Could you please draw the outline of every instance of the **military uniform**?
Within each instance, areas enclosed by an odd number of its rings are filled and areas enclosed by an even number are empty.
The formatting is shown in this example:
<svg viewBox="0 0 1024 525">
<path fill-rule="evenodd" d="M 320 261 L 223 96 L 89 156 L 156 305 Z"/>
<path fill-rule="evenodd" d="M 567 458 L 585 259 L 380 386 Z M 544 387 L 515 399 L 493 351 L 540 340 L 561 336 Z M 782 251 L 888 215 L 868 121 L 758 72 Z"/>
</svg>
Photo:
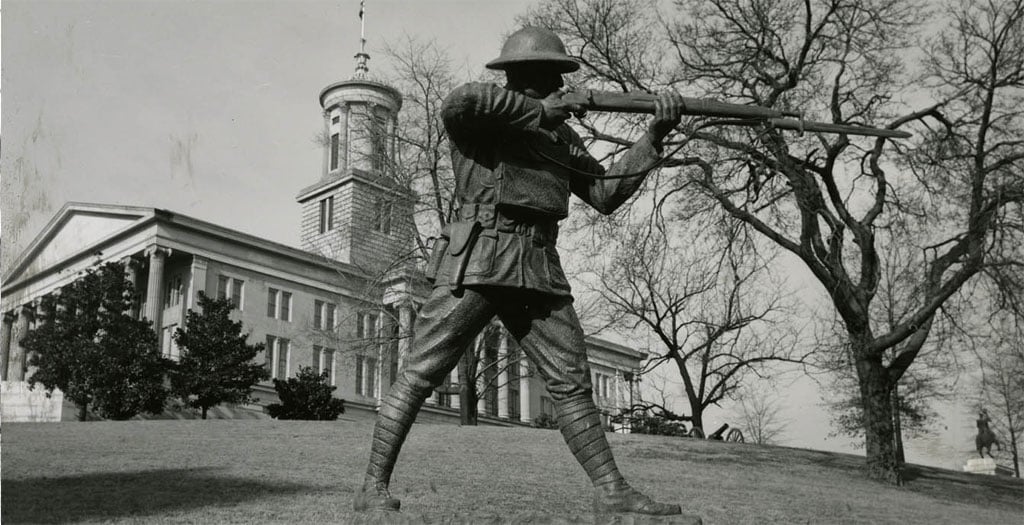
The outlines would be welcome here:
<svg viewBox="0 0 1024 525">
<path fill-rule="evenodd" d="M 546 388 L 555 403 L 559 427 L 570 449 L 597 488 L 594 511 L 678 515 L 681 507 L 656 502 L 631 488 L 619 473 L 606 440 L 593 399 L 583 331 L 572 304 L 571 291 L 556 250 L 558 221 L 567 217 L 570 193 L 604 213 L 611 213 L 634 193 L 661 152 L 646 136 L 628 150 L 608 173 L 586 150 L 580 137 L 564 123 L 551 130 L 541 127 L 545 116 L 542 102 L 520 92 L 485 83 L 470 83 L 457 88 L 446 99 L 441 113 L 451 140 L 457 214 L 433 248 L 427 276 L 434 281 L 434 289 L 418 313 L 413 346 L 405 359 L 405 365 L 380 408 L 374 430 L 370 459 L 363 488 L 354 501 L 355 510 L 399 510 L 400 502 L 389 493 L 388 485 L 398 452 L 425 398 L 444 380 L 481 330 L 497 316 L 546 382 Z M 559 64 L 565 72 L 576 69 L 556 35 L 540 28 L 525 28 L 509 38 L 499 58 L 487 65 L 493 68 L 530 61 Z M 626 178 L 597 179 L 578 172 Z"/>
<path fill-rule="evenodd" d="M 636 142 L 608 172 L 586 151 L 580 136 L 564 123 L 553 131 L 541 129 L 541 102 L 525 95 L 490 84 L 472 83 L 459 87 L 446 99 L 443 111 L 444 124 L 453 144 L 452 159 L 456 182 L 457 216 L 434 251 L 430 273 L 436 273 L 436 287 L 487 285 L 522 289 L 563 296 L 570 294 L 570 288 L 563 272 L 555 246 L 558 221 L 567 217 L 570 192 L 603 213 L 609 213 L 633 194 L 643 179 L 643 175 L 622 179 L 600 180 L 574 173 L 565 167 L 597 175 L 621 175 L 649 168 L 659 159 L 659 150 L 646 139 Z M 474 221 L 483 228 L 474 246 L 469 246 L 468 236 Z M 462 283 L 456 283 L 455 271 L 462 257 L 468 257 Z"/>
<path fill-rule="evenodd" d="M 590 377 L 582 331 L 572 305 L 571 292 L 556 249 L 558 221 L 568 216 L 570 192 L 601 211 L 610 213 L 635 192 L 648 168 L 659 159 L 657 148 L 645 139 L 637 142 L 608 172 L 587 152 L 580 137 L 564 123 L 553 131 L 541 129 L 541 103 L 525 95 L 490 84 L 472 83 L 457 88 L 445 101 L 442 114 L 451 140 L 458 203 L 457 220 L 451 223 L 434 247 L 427 272 L 436 287 L 418 315 L 415 342 L 405 361 L 404 376 L 417 388 L 434 388 L 442 383 L 474 336 L 497 315 L 547 382 L 553 401 L 575 394 L 590 394 Z M 639 172 L 635 177 L 601 180 L 576 173 L 568 168 L 598 175 L 618 175 Z"/>
</svg>

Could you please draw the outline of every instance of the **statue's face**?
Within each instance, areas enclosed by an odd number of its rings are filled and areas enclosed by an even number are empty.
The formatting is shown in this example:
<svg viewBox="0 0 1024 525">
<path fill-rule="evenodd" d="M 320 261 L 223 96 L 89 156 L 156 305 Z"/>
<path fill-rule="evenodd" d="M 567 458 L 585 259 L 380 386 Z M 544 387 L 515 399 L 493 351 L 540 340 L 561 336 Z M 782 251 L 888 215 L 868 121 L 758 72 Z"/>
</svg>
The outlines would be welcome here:
<svg viewBox="0 0 1024 525">
<path fill-rule="evenodd" d="M 509 67 L 506 71 L 509 88 L 523 93 L 532 98 L 541 99 L 562 88 L 564 84 L 561 73 L 557 66 L 540 62 L 526 63 L 513 67 Z"/>
</svg>

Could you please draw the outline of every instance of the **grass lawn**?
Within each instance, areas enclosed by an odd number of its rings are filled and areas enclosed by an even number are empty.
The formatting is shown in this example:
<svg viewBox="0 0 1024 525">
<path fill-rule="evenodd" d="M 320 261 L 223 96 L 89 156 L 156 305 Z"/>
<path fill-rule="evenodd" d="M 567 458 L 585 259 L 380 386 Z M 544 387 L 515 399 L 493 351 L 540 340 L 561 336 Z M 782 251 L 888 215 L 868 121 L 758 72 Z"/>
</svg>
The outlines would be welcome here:
<svg viewBox="0 0 1024 525">
<path fill-rule="evenodd" d="M 2 523 L 36 522 L 343 523 L 352 521 L 351 498 L 361 483 L 369 449 L 371 426 L 362 422 L 289 422 L 269 420 L 178 420 L 2 425 Z M 662 500 L 681 503 L 686 511 L 702 515 L 706 524 L 773 523 L 945 523 L 1024 524 L 1024 484 L 1020 480 L 982 476 L 925 467 L 910 467 L 908 486 L 897 488 L 868 481 L 860 475 L 861 457 L 796 449 L 651 436 L 609 435 L 621 469 L 637 487 Z M 587 479 L 570 455 L 556 430 L 416 424 L 411 433 L 393 479 L 394 494 L 402 499 L 405 516 L 437 522 L 532 515 L 532 522 L 558 522 L 559 518 L 587 516 L 591 494 Z"/>
</svg>

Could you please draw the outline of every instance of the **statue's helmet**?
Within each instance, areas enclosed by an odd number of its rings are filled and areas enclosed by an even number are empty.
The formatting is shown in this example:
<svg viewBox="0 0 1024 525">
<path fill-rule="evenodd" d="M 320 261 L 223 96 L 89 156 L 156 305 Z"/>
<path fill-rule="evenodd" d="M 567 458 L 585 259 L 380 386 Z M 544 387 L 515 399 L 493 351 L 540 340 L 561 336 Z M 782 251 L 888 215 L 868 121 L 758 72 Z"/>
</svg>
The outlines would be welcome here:
<svg viewBox="0 0 1024 525">
<path fill-rule="evenodd" d="M 543 63 L 553 65 L 561 73 L 566 73 L 578 70 L 580 66 L 579 62 L 567 55 L 564 44 L 554 32 L 544 28 L 532 26 L 527 26 L 517 31 L 508 37 L 503 46 L 499 57 L 487 63 L 486 67 L 490 69 L 504 70 L 513 65 L 527 63 Z"/>
</svg>

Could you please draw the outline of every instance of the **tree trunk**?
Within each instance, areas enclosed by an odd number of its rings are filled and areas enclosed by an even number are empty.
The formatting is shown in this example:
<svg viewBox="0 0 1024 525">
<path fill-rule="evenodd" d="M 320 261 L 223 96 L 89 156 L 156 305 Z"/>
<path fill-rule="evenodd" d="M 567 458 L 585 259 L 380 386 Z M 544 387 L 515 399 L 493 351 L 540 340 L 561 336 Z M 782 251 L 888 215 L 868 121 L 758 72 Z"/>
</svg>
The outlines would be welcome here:
<svg viewBox="0 0 1024 525">
<path fill-rule="evenodd" d="M 894 438 L 895 454 L 897 463 L 900 467 L 905 464 L 905 457 L 901 421 L 900 405 L 901 401 L 899 396 L 898 383 L 893 385 L 891 400 L 892 400 L 892 413 L 894 429 Z"/>
<path fill-rule="evenodd" d="M 88 403 L 83 403 L 78 405 L 79 412 L 78 413 L 78 421 L 82 421 L 82 422 L 86 421 L 88 412 Z"/>
<path fill-rule="evenodd" d="M 1017 440 L 1017 436 L 1012 425 L 1011 425 L 1009 430 L 1010 434 L 1010 446 L 1014 465 L 1015 477 L 1021 478 L 1019 457 L 1018 454 Z"/>
<path fill-rule="evenodd" d="M 691 408 L 692 414 L 691 423 L 692 427 L 699 427 L 706 438 L 709 432 L 708 429 L 704 428 L 703 417 L 703 409 L 701 408 L 699 403 L 691 403 Z"/>
<path fill-rule="evenodd" d="M 863 411 L 865 436 L 867 474 L 869 478 L 896 485 L 902 485 L 902 477 L 896 455 L 891 397 L 892 388 L 887 376 L 887 370 L 882 364 L 880 358 L 858 357 L 856 363 Z M 862 355 L 862 351 L 855 348 L 854 355 Z"/>
<path fill-rule="evenodd" d="M 201 409 L 201 418 L 204 420 L 208 419 L 207 418 L 208 407 L 204 406 Z"/>
<path fill-rule="evenodd" d="M 460 386 L 459 390 L 460 408 L 460 424 L 466 426 L 478 426 L 477 401 L 478 403 L 475 380 L 475 362 L 476 356 L 471 348 L 465 352 L 460 360 L 458 367 L 459 380 Z"/>
</svg>

